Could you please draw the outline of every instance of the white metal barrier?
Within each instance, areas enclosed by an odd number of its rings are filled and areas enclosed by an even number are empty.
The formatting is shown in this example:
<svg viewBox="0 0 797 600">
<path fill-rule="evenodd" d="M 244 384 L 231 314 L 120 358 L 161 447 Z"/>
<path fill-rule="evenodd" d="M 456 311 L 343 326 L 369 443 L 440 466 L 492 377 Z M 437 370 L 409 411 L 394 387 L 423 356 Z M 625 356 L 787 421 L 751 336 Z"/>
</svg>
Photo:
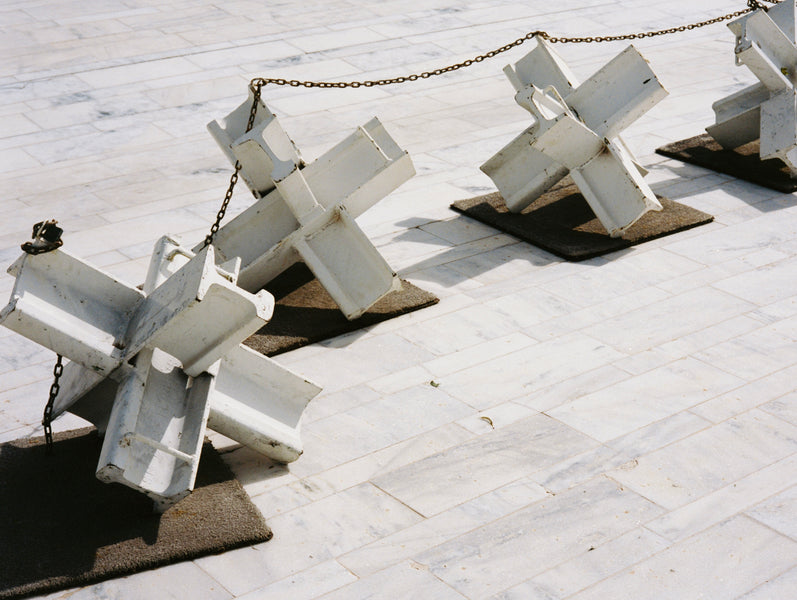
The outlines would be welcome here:
<svg viewBox="0 0 797 600">
<path fill-rule="evenodd" d="M 511 211 L 520 212 L 569 173 L 600 221 L 612 236 L 619 236 L 648 210 L 661 210 L 661 205 L 643 178 L 647 172 L 632 158 L 619 133 L 650 109 L 667 94 L 645 60 L 634 47 L 630 46 L 586 81 L 580 85 L 565 63 L 542 38 L 536 37 L 537 46 L 513 67 L 507 66 L 504 71 L 517 92 L 515 100 L 535 117 L 535 123 L 480 167 L 495 183 Z"/>
<path fill-rule="evenodd" d="M 399 148 L 376 117 L 306 167 L 295 146 L 266 105 L 260 102 L 253 128 L 246 132 L 252 96 L 220 122 L 212 121 L 207 127 L 232 163 L 240 162 L 242 176 L 258 201 L 221 228 L 213 240 L 221 261 L 236 256 L 242 260 L 238 284 L 249 291 L 260 289 L 297 260 L 303 260 L 349 319 L 355 319 L 386 294 L 400 286 L 401 282 L 353 219 L 415 174 L 409 155 Z"/>
<path fill-rule="evenodd" d="M 236 286 L 239 259 L 217 266 L 212 245 L 195 254 L 167 236 L 158 242 L 142 292 L 61 250 L 35 255 L 25 254 L 8 269 L 16 279 L 10 302 L 0 313 L 0 323 L 68 358 L 53 412 L 54 418 L 67 410 L 94 422 L 105 436 L 97 473 L 101 480 L 119 482 L 148 494 L 165 508 L 186 495 L 193 487 L 206 425 L 281 462 L 293 461 L 302 453 L 298 425 L 304 407 L 321 388 L 239 343 L 271 319 L 274 298 L 266 291 L 251 294 Z"/>
<path fill-rule="evenodd" d="M 795 35 L 795 0 L 787 0 L 765 11 L 757 10 L 728 24 L 736 39 L 735 53 L 737 65 L 746 65 L 760 82 L 714 103 L 715 125 L 706 128 L 708 132 L 723 148 L 733 149 L 760 138 L 760 159 L 778 158 L 787 165 L 793 178 L 797 178 L 797 74 L 797 39 Z"/>
</svg>

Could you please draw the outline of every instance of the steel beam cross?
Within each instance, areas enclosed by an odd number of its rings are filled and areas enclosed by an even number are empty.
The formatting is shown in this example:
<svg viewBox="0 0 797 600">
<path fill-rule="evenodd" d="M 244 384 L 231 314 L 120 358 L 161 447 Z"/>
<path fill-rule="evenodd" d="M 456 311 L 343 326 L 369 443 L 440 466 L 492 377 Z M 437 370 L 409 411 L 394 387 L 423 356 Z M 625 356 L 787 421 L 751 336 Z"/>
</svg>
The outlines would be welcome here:
<svg viewBox="0 0 797 600">
<path fill-rule="evenodd" d="M 97 474 L 101 480 L 119 482 L 150 495 L 162 509 L 171 505 L 193 489 L 206 425 L 279 461 L 295 460 L 302 451 L 297 427 L 304 407 L 321 389 L 239 343 L 271 319 L 274 300 L 268 292 L 248 293 L 236 285 L 239 260 L 217 266 L 212 245 L 195 255 L 168 236 L 158 242 L 142 292 L 60 249 L 37 255 L 24 254 L 8 270 L 16 279 L 9 304 L 0 311 L 0 323 L 67 358 L 53 412 L 54 418 L 68 410 L 94 423 L 104 438 Z"/>
<path fill-rule="evenodd" d="M 355 319 L 386 294 L 400 287 L 400 280 L 356 223 L 354 219 L 415 174 L 409 155 L 399 147 L 376 117 L 306 167 L 295 146 L 267 106 L 260 100 L 252 129 L 246 130 L 253 98 L 250 92 L 250 98 L 225 118 L 208 124 L 208 129 L 232 163 L 240 162 L 242 177 L 256 198 L 257 202 L 221 228 L 213 239 L 220 261 L 237 256 L 242 260 L 238 284 L 249 291 L 258 290 L 296 261 L 303 259 L 348 319 Z"/>
<path fill-rule="evenodd" d="M 715 125 L 706 128 L 709 134 L 726 149 L 733 149 L 760 138 L 760 156 L 762 160 L 777 158 L 786 164 L 793 178 L 797 178 L 797 43 L 795 20 L 795 0 L 787 0 L 766 10 L 760 9 L 727 24 L 736 37 L 735 54 L 737 65 L 746 65 L 760 82 L 714 103 Z"/>
<path fill-rule="evenodd" d="M 598 218 L 612 237 L 617 237 L 649 210 L 661 210 L 661 205 L 643 178 L 647 172 L 635 162 L 620 136 L 622 131 L 667 95 L 646 61 L 632 45 L 580 85 L 565 63 L 541 37 L 535 37 L 537 46 L 514 66 L 507 66 L 504 71 L 516 91 L 515 101 L 535 117 L 536 122 L 480 167 L 497 186 L 511 212 L 520 212 L 569 173 Z"/>
</svg>

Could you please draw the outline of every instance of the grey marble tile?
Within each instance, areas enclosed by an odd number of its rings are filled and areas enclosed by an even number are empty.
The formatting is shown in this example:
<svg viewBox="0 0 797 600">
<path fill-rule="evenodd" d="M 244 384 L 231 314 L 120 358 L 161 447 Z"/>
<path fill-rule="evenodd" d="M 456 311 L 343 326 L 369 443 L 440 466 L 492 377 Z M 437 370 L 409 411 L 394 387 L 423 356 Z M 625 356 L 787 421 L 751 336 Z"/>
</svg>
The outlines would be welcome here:
<svg viewBox="0 0 797 600">
<path fill-rule="evenodd" d="M 646 288 L 596 304 L 568 314 L 533 325 L 525 330 L 527 334 L 541 341 L 557 337 L 569 332 L 578 331 L 584 332 L 589 331 L 591 326 L 600 325 L 619 319 L 623 316 L 631 314 L 652 313 L 658 305 L 670 299 L 672 295 L 655 286 Z M 627 337 L 639 342 L 630 332 Z"/>
<path fill-rule="evenodd" d="M 772 373 L 791 366 L 797 358 L 797 350 L 794 340 L 775 331 L 775 324 L 753 331 L 695 354 L 695 357 L 707 363 L 716 365 L 723 369 L 749 381 L 754 381 Z"/>
<path fill-rule="evenodd" d="M 601 478 L 538 503 L 414 557 L 416 561 L 426 566 L 436 575 L 468 597 L 483 597 L 497 593 L 552 568 L 575 554 L 580 554 L 636 528 L 637 524 L 659 514 L 662 510 L 631 491 L 621 489 L 609 480 Z"/>
<path fill-rule="evenodd" d="M 294 463 L 292 471 L 298 475 L 306 474 L 298 484 L 303 485 L 305 493 L 311 492 L 321 497 L 367 481 L 378 475 L 397 469 L 405 465 L 422 459 L 474 438 L 473 433 L 455 424 L 447 424 L 440 427 L 390 445 L 381 449 L 347 462 L 342 462 L 320 472 L 312 469 L 305 469 L 303 463 Z"/>
<path fill-rule="evenodd" d="M 35 169 L 41 165 L 41 162 L 34 156 L 22 149 L 12 148 L 13 149 L 0 150 L 0 173 L 14 172 L 25 169 Z"/>
<path fill-rule="evenodd" d="M 797 487 L 792 487 L 760 503 L 745 513 L 762 523 L 783 534 L 797 540 Z M 780 486 L 789 481 L 787 473 L 776 473 L 781 476 Z"/>
<path fill-rule="evenodd" d="M 535 599 L 558 600 L 590 586 L 626 568 L 667 548 L 667 541 L 643 528 L 638 528 L 598 546 L 592 546 L 586 551 L 565 562 L 495 596 L 493 600 L 516 600 Z"/>
<path fill-rule="evenodd" d="M 224 462 L 228 465 L 244 488 L 250 496 L 256 496 L 272 489 L 294 482 L 297 478 L 291 474 L 289 465 L 277 463 L 243 445 L 223 454 Z"/>
<path fill-rule="evenodd" d="M 788 278 L 787 273 L 791 272 L 797 261 L 793 256 L 787 260 L 781 261 L 775 264 L 751 270 L 728 278 L 714 284 L 714 287 L 744 299 L 757 305 L 762 306 L 786 299 L 797 295 L 797 288 Z"/>
<path fill-rule="evenodd" d="M 362 330 L 346 338 L 338 338 L 331 343 L 340 343 L 341 347 L 328 348 L 325 352 L 311 356 L 307 359 L 293 363 L 292 368 L 320 385 L 328 392 L 332 392 L 358 385 L 385 375 L 395 370 L 399 370 L 423 363 L 433 358 L 433 354 L 426 350 L 391 332 L 367 337 Z M 357 364 L 357 369 L 350 369 L 351 364 Z"/>
<path fill-rule="evenodd" d="M 300 463 L 296 462 L 293 472 L 300 473 L 304 476 L 317 473 L 388 447 L 404 439 L 399 435 L 395 435 L 386 427 L 369 423 L 348 413 L 340 413 L 303 425 L 302 430 L 302 437 L 304 444 L 304 452 Z"/>
<path fill-rule="evenodd" d="M 430 516 L 563 460 L 570 455 L 594 447 L 596 443 L 544 415 L 537 415 L 496 430 L 442 452 L 374 478 L 375 484 L 425 516 Z"/>
<path fill-rule="evenodd" d="M 23 369 L 28 366 L 48 361 L 55 363 L 55 353 L 32 342 L 18 334 L 14 333 L 13 334 L 2 338 L 2 352 L 3 360 L 14 369 Z"/>
<path fill-rule="evenodd" d="M 735 598 L 779 575 L 790 565 L 797 549 L 796 543 L 745 517 L 738 516 L 671 547 L 574 596 L 578 600 L 613 598 L 620 600 L 641 598 L 666 599 L 678 597 Z"/>
<path fill-rule="evenodd" d="M 735 317 L 753 309 L 753 305 L 727 293 L 708 288 L 703 288 L 676 296 L 646 307 L 640 308 L 606 320 L 585 329 L 584 332 L 623 352 L 637 353 L 701 330 L 721 320 L 725 320 Z M 701 307 L 710 307 L 710 310 L 701 310 Z"/>
<path fill-rule="evenodd" d="M 269 600 L 275 598 L 289 598 L 293 600 L 310 600 L 330 591 L 344 586 L 358 580 L 354 575 L 338 563 L 334 561 L 328 561 L 299 572 L 291 576 L 260 589 L 241 596 L 241 600 Z"/>
<path fill-rule="evenodd" d="M 600 441 L 604 442 L 626 435 L 698 404 L 744 384 L 744 380 L 695 359 L 686 358 L 631 378 L 597 392 L 592 393 L 547 411 L 551 416 Z"/>
<path fill-rule="evenodd" d="M 797 229 L 797 221 L 793 215 L 781 215 L 778 228 L 772 228 L 766 218 L 753 219 L 728 228 L 718 230 L 687 240 L 668 245 L 668 249 L 672 252 L 687 256 L 704 264 L 714 264 L 743 256 L 760 249 L 770 247 L 776 248 L 784 243 L 793 239 L 789 233 Z M 721 196 L 715 196 L 718 202 Z M 721 288 L 727 289 L 726 285 Z"/>
<path fill-rule="evenodd" d="M 12 137 L 35 132 L 40 130 L 40 127 L 32 120 L 23 114 L 12 114 L 0 116 L 0 130 L 5 136 Z"/>
<path fill-rule="evenodd" d="M 628 461 L 628 456 L 605 446 L 598 447 L 568 458 L 554 465 L 534 474 L 530 477 L 533 481 L 537 482 L 545 489 L 553 493 L 560 493 L 577 485 L 582 485 L 595 477 L 620 466 Z"/>
<path fill-rule="evenodd" d="M 475 241 L 439 249 L 430 254 L 424 254 L 411 258 L 407 258 L 405 262 L 397 263 L 391 259 L 391 264 L 395 263 L 399 274 L 409 276 L 422 277 L 418 274 L 435 266 L 444 265 L 448 268 L 447 276 L 454 281 L 464 282 L 469 280 L 471 289 L 479 288 L 483 285 L 482 281 L 473 280 L 459 269 L 458 262 L 469 259 L 482 253 L 516 244 L 516 240 L 508 235 L 498 234 L 484 238 Z M 436 218 L 435 213 L 427 213 L 423 218 Z M 456 193 L 457 197 L 461 195 L 461 191 Z"/>
<path fill-rule="evenodd" d="M 477 221 L 463 216 L 459 216 L 452 219 L 433 222 L 420 226 L 421 229 L 455 244 L 462 244 L 492 236 L 496 233 L 494 229 Z"/>
<path fill-rule="evenodd" d="M 341 493 L 270 518 L 269 525 L 274 533 L 274 539 L 255 547 L 232 551 L 222 555 L 199 559 L 195 562 L 237 596 L 259 589 L 397 531 L 420 521 L 420 516 L 368 483 L 348 489 Z"/>
<path fill-rule="evenodd" d="M 465 600 L 466 597 L 456 592 L 428 571 L 424 566 L 412 561 L 400 563 L 319 597 L 325 600 L 344 600 L 390 598 L 409 600 L 420 597 L 425 597 L 443 600 Z"/>
<path fill-rule="evenodd" d="M 382 394 L 391 394 L 402 391 L 414 386 L 427 385 L 437 386 L 431 373 L 423 366 L 418 365 L 401 370 L 372 381 L 368 385 Z"/>
<path fill-rule="evenodd" d="M 474 282 L 463 278 L 461 274 L 457 273 L 445 265 L 438 265 L 402 273 L 404 279 L 408 280 L 415 285 L 432 293 L 442 299 L 448 296 L 476 288 L 482 286 L 478 282 Z"/>
<path fill-rule="evenodd" d="M 794 378 L 797 373 L 797 366 L 792 366 L 756 380 L 744 386 L 705 402 L 690 410 L 696 414 L 717 423 L 784 396 L 792 391 Z M 768 412 L 778 413 L 770 409 L 777 405 L 773 403 Z"/>
<path fill-rule="evenodd" d="M 511 333 L 511 334 L 486 341 L 455 352 L 449 353 L 433 360 L 426 362 L 423 366 L 437 377 L 441 378 L 455 372 L 475 367 L 488 360 L 509 354 L 517 350 L 536 344 L 535 340 L 521 333 Z"/>
<path fill-rule="evenodd" d="M 590 337 L 574 333 L 540 343 L 482 363 L 479 369 L 471 369 L 458 372 L 446 377 L 444 381 L 446 391 L 477 409 L 482 410 L 509 400 L 520 399 L 536 391 L 573 378 L 625 356 Z"/>
<path fill-rule="evenodd" d="M 366 576 L 386 568 L 390 565 L 432 548 L 452 538 L 457 537 L 545 498 L 549 495 L 541 486 L 526 480 L 518 480 L 470 500 L 386 537 L 339 557 L 338 560 L 359 576 Z"/>
<path fill-rule="evenodd" d="M 324 561 L 324 556 L 319 559 L 305 553 L 288 555 L 291 547 L 284 544 L 283 540 L 276 536 L 262 547 L 285 546 L 285 560 L 272 559 L 268 549 L 264 552 L 256 547 L 248 547 L 230 551 L 219 555 L 201 558 L 194 561 L 197 566 L 216 580 L 232 593 L 233 597 L 242 595 L 282 579 Z"/>
<path fill-rule="evenodd" d="M 546 411 L 584 396 L 617 384 L 629 378 L 630 374 L 612 365 L 605 365 L 583 373 L 574 374 L 563 381 L 559 381 L 540 390 L 535 391 L 517 399 L 515 401 L 540 411 Z"/>
<path fill-rule="evenodd" d="M 260 512 L 264 518 L 268 520 L 275 516 L 291 511 L 304 506 L 314 501 L 310 493 L 304 489 L 302 485 L 297 485 L 297 479 L 292 483 L 287 483 L 278 487 L 269 487 L 260 493 L 251 498 L 252 502 Z M 255 490 L 250 491 L 245 485 L 244 487 L 251 496 Z"/>
<path fill-rule="evenodd" d="M 125 577 L 104 582 L 78 590 L 67 597 L 82 600 L 87 600 L 99 598 L 136 598 L 155 597 L 173 600 L 180 600 L 188 595 L 206 598 L 210 600 L 225 600 L 234 597 L 218 582 L 213 579 L 195 564 L 191 562 L 182 562 L 155 570 L 147 571 Z"/>
<path fill-rule="evenodd" d="M 797 425 L 797 393 L 791 393 L 760 406 L 761 409 L 782 419 L 794 425 Z"/>
<path fill-rule="evenodd" d="M 672 541 L 679 541 L 718 522 L 744 511 L 756 503 L 778 492 L 790 483 L 790 477 L 797 465 L 797 457 L 788 457 L 686 505 L 646 524 L 646 527 Z M 777 516 L 782 524 L 793 521 L 794 511 L 772 499 L 770 506 L 777 507 Z M 782 527 L 772 527 L 782 532 Z M 763 514 L 766 514 L 766 508 L 762 508 Z"/>
<path fill-rule="evenodd" d="M 614 261 L 589 271 L 583 271 L 572 276 L 560 278 L 546 285 L 547 290 L 581 306 L 588 306 L 636 291 L 700 269 L 702 265 L 690 259 L 682 257 L 661 249 L 656 249 L 645 252 L 631 253 L 621 261 Z"/>
<path fill-rule="evenodd" d="M 481 304 L 477 304 L 424 322 L 414 326 L 405 327 L 398 334 L 437 356 L 444 355 L 514 333 L 518 329 L 499 312 Z"/>
<path fill-rule="evenodd" d="M 529 269 L 536 271 L 535 267 L 542 267 L 559 262 L 559 259 L 548 253 L 523 244 L 513 244 L 449 263 L 452 268 L 483 284 L 492 284 L 513 279 L 517 277 L 528 276 Z"/>
<path fill-rule="evenodd" d="M 794 453 L 797 448 L 797 428 L 761 411 L 753 410 L 636 459 L 634 462 L 609 473 L 611 477 L 670 510 L 678 508 L 737 481 Z"/>
<path fill-rule="evenodd" d="M 342 391 L 331 393 L 326 393 L 322 390 L 321 394 L 315 397 L 305 410 L 302 416 L 302 422 L 307 423 L 351 409 L 365 403 L 373 401 L 379 398 L 380 394 L 365 384 L 348 388 Z M 287 355 L 281 355 L 281 359 Z"/>
<path fill-rule="evenodd" d="M 351 410 L 349 414 L 367 423 L 372 424 L 400 439 L 406 439 L 473 414 L 473 409 L 446 393 L 443 386 L 421 385 L 389 395 Z"/>
<path fill-rule="evenodd" d="M 621 437 L 608 441 L 606 445 L 628 456 L 637 457 L 652 452 L 670 444 L 688 437 L 712 426 L 711 422 L 694 414 L 690 411 L 682 411 L 674 415 Z"/>
<path fill-rule="evenodd" d="M 767 600 L 777 598 L 787 598 L 791 596 L 797 588 L 797 567 L 792 569 L 760 585 L 744 595 L 739 597 L 739 600 Z"/>
<path fill-rule="evenodd" d="M 530 287 L 509 295 L 486 302 L 487 306 L 503 315 L 506 321 L 513 324 L 519 329 L 531 328 L 536 324 L 552 319 L 565 316 L 578 308 L 576 303 L 543 289 L 535 287 Z"/>
<path fill-rule="evenodd" d="M 519 421 L 537 414 L 537 411 L 513 402 L 510 402 L 495 406 L 485 411 L 471 414 L 457 421 L 458 425 L 478 435 L 485 433 L 510 425 Z"/>
</svg>

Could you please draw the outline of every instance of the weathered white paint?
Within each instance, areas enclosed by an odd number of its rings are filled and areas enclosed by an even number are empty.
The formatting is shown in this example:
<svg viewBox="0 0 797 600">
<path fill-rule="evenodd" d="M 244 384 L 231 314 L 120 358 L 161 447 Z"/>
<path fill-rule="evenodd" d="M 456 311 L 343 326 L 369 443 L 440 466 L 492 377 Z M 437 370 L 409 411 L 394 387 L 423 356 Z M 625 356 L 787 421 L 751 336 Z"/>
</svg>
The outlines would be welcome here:
<svg viewBox="0 0 797 600">
<path fill-rule="evenodd" d="M 227 354 L 220 364 L 212 396 L 208 427 L 279 462 L 292 462 L 301 455 L 300 420 L 306 405 L 322 390 L 318 385 L 304 379 L 283 366 L 245 346 L 240 345 Z"/>
<path fill-rule="evenodd" d="M 213 240 L 219 258 L 241 257 L 238 285 L 250 291 L 257 290 L 298 260 L 305 262 L 349 319 L 355 319 L 386 294 L 400 287 L 399 279 L 353 220 L 415 174 L 409 155 L 399 147 L 376 117 L 306 167 L 295 146 L 266 105 L 260 102 L 254 127 L 246 133 L 252 95 L 225 119 L 209 123 L 208 128 L 231 162 L 240 161 L 242 177 L 258 200 L 255 204 L 222 227 Z"/>
<path fill-rule="evenodd" d="M 209 408 L 209 393 L 215 381 L 211 374 L 204 373 L 192 378 L 181 369 L 179 361 L 157 348 L 145 347 L 136 357 L 135 367 L 119 383 L 109 417 L 97 470 L 97 477 L 104 482 L 118 482 L 143 492 L 165 508 L 187 495 L 193 488 L 200 458 Z"/>
<path fill-rule="evenodd" d="M 61 249 L 35 256 L 24 254 L 8 270 L 16 279 L 9 304 L 0 311 L 0 323 L 101 375 L 107 375 L 146 345 L 159 348 L 178 358 L 190 375 L 199 374 L 220 358 L 224 350 L 234 346 L 229 340 L 234 338 L 245 339 L 269 320 L 273 310 L 273 297 L 265 291 L 251 294 L 236 287 L 234 274 L 222 272 L 215 264 L 213 248 L 208 247 L 178 270 L 148 295 L 116 279 Z"/>
<path fill-rule="evenodd" d="M 59 353 L 102 375 L 106 375 L 119 366 L 124 357 L 125 337 L 130 320 L 144 300 L 144 294 L 60 249 L 36 256 L 24 254 L 7 270 L 16 280 L 8 305 L 0 311 L 0 323 L 30 339 Z"/>
<path fill-rule="evenodd" d="M 237 287 L 238 259 L 217 266 L 212 245 L 196 254 L 166 236 L 157 243 L 143 290 L 136 290 L 60 249 L 37 256 L 24 255 L 9 270 L 17 278 L 9 305 L 0 312 L 0 322 L 67 357 L 54 410 L 54 417 L 68 410 L 91 421 L 105 437 L 96 476 L 104 481 L 115 481 L 146 493 L 164 509 L 189 493 L 193 487 L 208 419 L 218 431 L 281 462 L 295 460 L 302 452 L 299 424 L 303 409 L 321 388 L 239 343 L 267 322 L 273 312 L 273 297 L 264 290 L 253 295 Z"/>
<path fill-rule="evenodd" d="M 797 39 L 795 35 L 795 0 L 787 0 L 765 11 L 758 10 L 727 24 L 736 37 L 735 55 L 737 64 L 747 66 L 760 82 L 714 103 L 715 124 L 707 128 L 708 133 L 726 149 L 733 149 L 760 138 L 760 156 L 762 160 L 777 158 L 786 164 L 793 177 L 797 177 L 797 62 Z"/>
<path fill-rule="evenodd" d="M 661 206 L 643 178 L 646 173 L 634 160 L 620 137 L 620 132 L 650 109 L 667 94 L 648 64 L 634 47 L 630 46 L 581 85 L 564 62 L 542 38 L 536 38 L 537 46 L 513 67 L 507 65 L 505 72 L 516 91 L 515 101 L 534 116 L 536 122 L 480 167 L 494 181 L 511 212 L 520 212 L 569 173 L 598 218 L 612 236 L 619 236 L 649 210 L 661 210 Z"/>
</svg>

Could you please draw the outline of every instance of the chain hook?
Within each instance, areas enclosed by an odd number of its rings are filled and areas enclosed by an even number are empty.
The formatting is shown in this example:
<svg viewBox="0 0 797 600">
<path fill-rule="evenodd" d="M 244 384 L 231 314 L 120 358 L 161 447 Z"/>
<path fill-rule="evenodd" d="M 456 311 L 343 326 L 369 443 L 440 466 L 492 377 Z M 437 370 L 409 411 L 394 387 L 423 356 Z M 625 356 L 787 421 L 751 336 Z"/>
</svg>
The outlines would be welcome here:
<svg viewBox="0 0 797 600">
<path fill-rule="evenodd" d="M 56 220 L 51 219 L 37 223 L 32 227 L 32 241 L 28 241 L 21 245 L 21 249 L 28 254 L 36 255 L 52 251 L 63 245 L 61 238 L 63 231 L 57 224 Z"/>
</svg>

